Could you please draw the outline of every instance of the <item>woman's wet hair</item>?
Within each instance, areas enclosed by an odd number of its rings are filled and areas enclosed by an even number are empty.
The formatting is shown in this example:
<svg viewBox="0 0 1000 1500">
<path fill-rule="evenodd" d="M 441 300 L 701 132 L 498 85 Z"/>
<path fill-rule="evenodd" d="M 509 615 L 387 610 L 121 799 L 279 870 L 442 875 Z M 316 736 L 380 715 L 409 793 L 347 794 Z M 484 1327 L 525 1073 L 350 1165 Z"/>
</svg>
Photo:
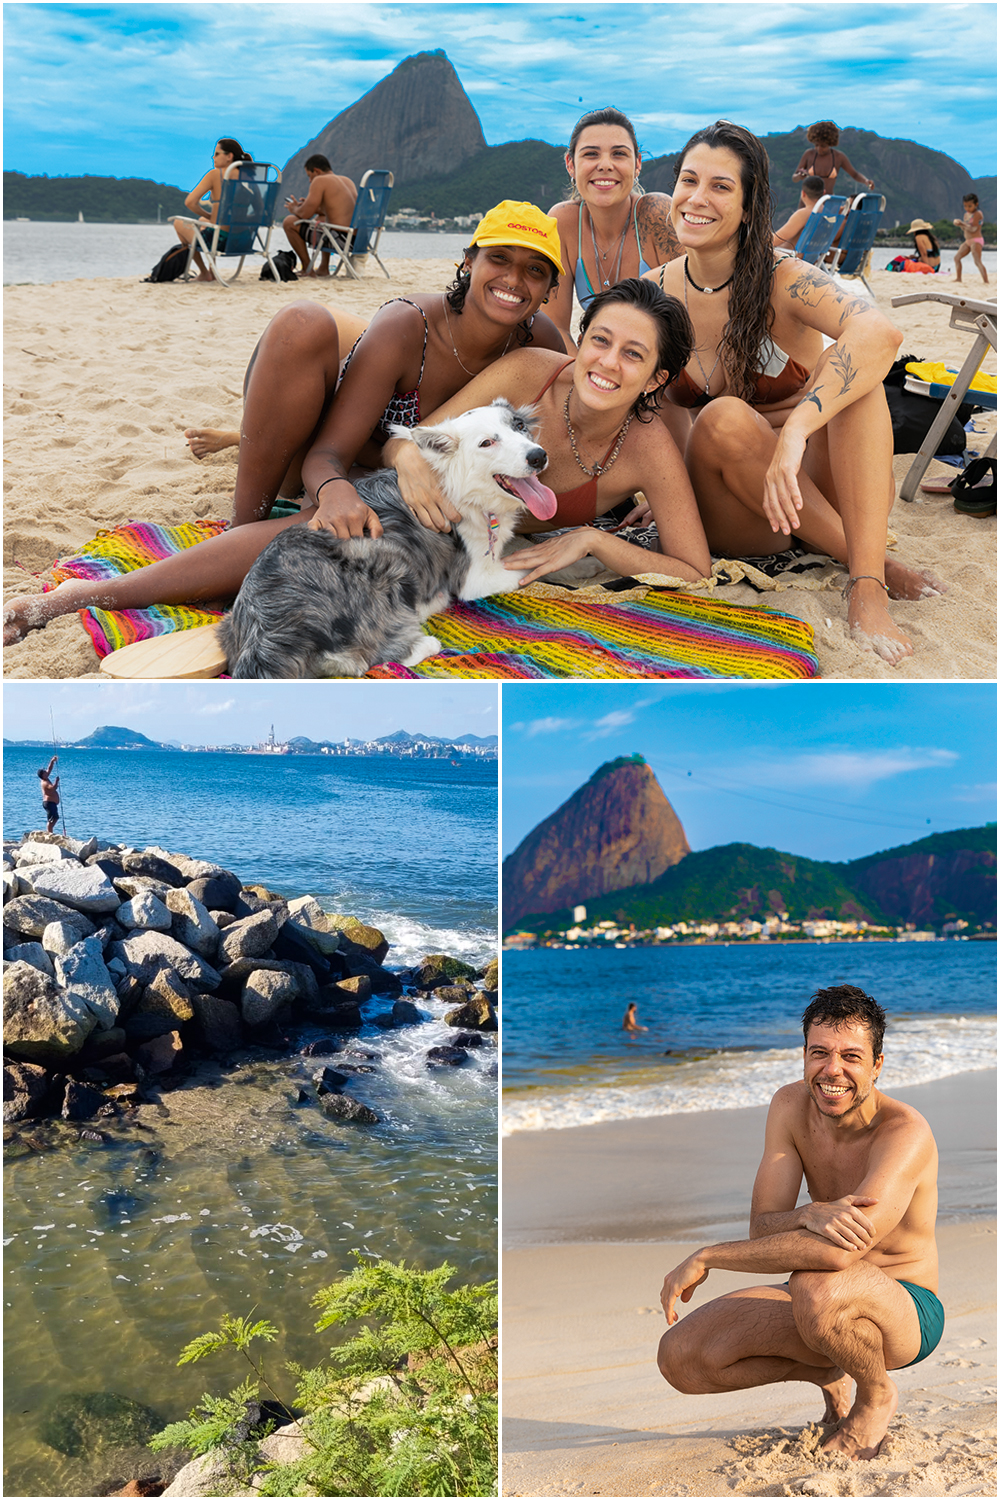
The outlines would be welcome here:
<svg viewBox="0 0 1000 1500">
<path fill-rule="evenodd" d="M 237 140 L 233 138 L 219 138 L 216 144 L 237 161 L 252 161 L 253 159 L 250 153 L 245 151 Z"/>
<path fill-rule="evenodd" d="M 488 248 L 474 244 L 463 251 L 463 259 L 456 269 L 456 276 L 452 283 L 447 287 L 444 295 L 448 306 L 453 312 L 461 314 L 471 283 L 471 272 L 468 268 L 466 262 L 473 263 L 481 249 Z M 530 320 L 517 324 L 517 339 L 514 347 L 524 347 L 533 342 Z M 543 257 L 550 270 L 549 292 L 557 282 L 559 274 L 555 266 L 547 257 Z"/>
<path fill-rule="evenodd" d="M 722 120 L 693 134 L 678 157 L 675 172 L 675 186 L 689 152 L 700 144 L 730 151 L 739 161 L 744 220 L 740 227 L 729 304 L 729 316 L 720 341 L 720 356 L 731 394 L 749 401 L 754 397 L 756 380 L 768 358 L 765 347 L 775 315 L 771 302 L 775 269 L 772 226 L 773 202 L 769 185 L 769 161 L 763 143 L 746 128 Z"/>
<path fill-rule="evenodd" d="M 691 358 L 694 345 L 694 333 L 687 311 L 678 299 L 663 292 L 655 282 L 641 278 L 626 278 L 594 297 L 585 311 L 580 326 L 581 343 L 595 317 L 605 309 L 617 305 L 633 307 L 648 315 L 655 325 L 657 338 L 656 368 L 667 372 L 668 379 L 653 391 L 639 396 L 632 409 L 640 421 L 649 421 L 659 408 L 661 394 L 681 373 Z"/>
<path fill-rule="evenodd" d="M 633 124 L 625 114 L 616 108 L 608 106 L 587 112 L 577 121 L 571 134 L 567 154 L 573 157 L 583 131 L 590 126 L 610 125 L 623 129 L 629 136 L 638 164 L 642 155 Z M 570 176 L 570 201 L 580 198 L 575 180 Z M 637 180 L 633 185 L 633 191 L 644 193 Z"/>
<path fill-rule="evenodd" d="M 831 120 L 824 120 L 813 123 L 807 130 L 806 137 L 811 144 L 826 147 L 834 147 L 839 143 L 840 131 L 836 123 Z"/>
<path fill-rule="evenodd" d="M 825 1024 L 839 1030 L 851 1025 L 862 1025 L 869 1031 L 874 1061 L 882 1055 L 886 1018 L 884 1010 L 873 998 L 856 986 L 845 984 L 816 991 L 802 1017 L 804 1041 L 807 1046 L 810 1027 L 815 1024 Z"/>
</svg>

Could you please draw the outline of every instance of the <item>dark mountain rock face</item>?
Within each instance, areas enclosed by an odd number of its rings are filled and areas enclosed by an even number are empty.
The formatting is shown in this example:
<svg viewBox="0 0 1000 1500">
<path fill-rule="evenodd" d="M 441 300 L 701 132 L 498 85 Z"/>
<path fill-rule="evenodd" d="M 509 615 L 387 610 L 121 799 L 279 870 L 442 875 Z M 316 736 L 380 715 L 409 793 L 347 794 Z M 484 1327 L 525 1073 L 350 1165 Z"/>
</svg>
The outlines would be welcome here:
<svg viewBox="0 0 1000 1500">
<path fill-rule="evenodd" d="M 339 114 L 322 131 L 287 162 L 283 170 L 283 184 L 295 195 L 304 193 L 308 186 L 302 163 L 313 153 L 326 154 L 335 172 L 359 181 L 368 168 L 389 168 L 394 174 L 396 187 L 420 178 L 450 174 L 487 146 L 481 124 L 450 62 L 442 51 L 408 57 L 358 101 Z"/>
<path fill-rule="evenodd" d="M 598 770 L 567 802 L 529 834 L 503 864 L 504 930 L 510 929 L 523 915 L 563 910 L 602 895 L 649 883 L 691 852 L 681 824 L 646 763 L 632 762 Z"/>
<path fill-rule="evenodd" d="M 953 915 L 974 921 L 994 921 L 996 909 L 996 854 L 988 850 L 967 849 L 944 854 L 915 853 L 870 864 L 854 876 L 855 885 L 875 902 L 890 919 L 899 922 L 938 923 Z"/>
</svg>

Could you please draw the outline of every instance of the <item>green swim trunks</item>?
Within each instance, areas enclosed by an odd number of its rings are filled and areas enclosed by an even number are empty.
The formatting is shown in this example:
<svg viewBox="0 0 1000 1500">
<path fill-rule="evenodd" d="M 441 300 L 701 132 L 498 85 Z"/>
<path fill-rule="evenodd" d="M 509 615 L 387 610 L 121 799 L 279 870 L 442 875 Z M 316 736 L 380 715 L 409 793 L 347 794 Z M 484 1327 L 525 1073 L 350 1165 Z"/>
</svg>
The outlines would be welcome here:
<svg viewBox="0 0 1000 1500">
<path fill-rule="evenodd" d="M 921 1336 L 920 1348 L 915 1358 L 902 1368 L 906 1368 L 923 1360 L 936 1348 L 943 1334 L 945 1318 L 944 1308 L 936 1294 L 921 1286 L 901 1280 L 897 1283 L 908 1292 L 912 1299 L 916 1309 Z"/>
</svg>

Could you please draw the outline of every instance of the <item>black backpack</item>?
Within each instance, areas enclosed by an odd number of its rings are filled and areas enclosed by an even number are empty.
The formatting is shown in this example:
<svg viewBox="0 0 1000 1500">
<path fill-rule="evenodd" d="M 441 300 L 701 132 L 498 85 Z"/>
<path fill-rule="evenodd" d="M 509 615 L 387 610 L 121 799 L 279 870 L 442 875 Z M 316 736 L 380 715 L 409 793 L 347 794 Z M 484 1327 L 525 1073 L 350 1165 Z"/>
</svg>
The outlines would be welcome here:
<svg viewBox="0 0 1000 1500">
<path fill-rule="evenodd" d="M 917 360 L 915 355 L 904 355 L 895 361 L 883 382 L 893 430 L 894 454 L 916 454 L 941 408 L 941 402 L 934 398 L 905 390 L 906 364 Z M 967 441 L 964 425 L 972 416 L 975 408 L 971 401 L 958 406 L 937 447 L 937 454 L 959 456 L 964 453 Z"/>
<path fill-rule="evenodd" d="M 298 279 L 295 273 L 296 257 L 292 250 L 283 250 L 275 253 L 271 258 L 274 263 L 282 282 L 294 281 Z M 265 263 L 260 272 L 260 280 L 274 281 L 274 276 L 270 265 Z"/>
<path fill-rule="evenodd" d="M 184 272 L 188 257 L 189 247 L 186 243 L 177 243 L 168 249 L 153 268 L 149 276 L 143 279 L 146 282 L 158 283 L 171 281 L 180 277 Z"/>
</svg>

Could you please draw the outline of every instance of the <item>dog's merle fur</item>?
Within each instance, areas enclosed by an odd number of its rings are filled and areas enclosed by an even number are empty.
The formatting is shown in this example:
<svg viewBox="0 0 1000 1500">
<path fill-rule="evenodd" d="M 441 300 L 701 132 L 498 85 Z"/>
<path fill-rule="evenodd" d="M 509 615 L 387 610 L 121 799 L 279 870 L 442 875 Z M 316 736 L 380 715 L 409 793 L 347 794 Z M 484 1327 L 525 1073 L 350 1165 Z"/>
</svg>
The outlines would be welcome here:
<svg viewBox="0 0 1000 1500">
<path fill-rule="evenodd" d="M 297 525 L 284 529 L 261 553 L 243 583 L 233 609 L 219 628 L 233 678 L 360 677 L 374 664 L 395 660 L 411 667 L 441 649 L 438 639 L 421 631 L 422 622 L 445 606 L 450 595 L 469 600 L 516 589 L 519 573 L 502 567 L 501 556 L 525 504 L 497 479 L 530 480 L 546 466 L 547 455 L 534 439 L 531 408 L 517 408 L 500 399 L 433 428 L 393 428 L 392 435 L 414 441 L 435 471 L 444 493 L 463 517 L 447 534 L 423 527 L 401 499 L 395 470 L 382 470 L 358 481 L 355 488 L 383 523 L 383 537 L 341 540 L 331 533 Z"/>
</svg>

